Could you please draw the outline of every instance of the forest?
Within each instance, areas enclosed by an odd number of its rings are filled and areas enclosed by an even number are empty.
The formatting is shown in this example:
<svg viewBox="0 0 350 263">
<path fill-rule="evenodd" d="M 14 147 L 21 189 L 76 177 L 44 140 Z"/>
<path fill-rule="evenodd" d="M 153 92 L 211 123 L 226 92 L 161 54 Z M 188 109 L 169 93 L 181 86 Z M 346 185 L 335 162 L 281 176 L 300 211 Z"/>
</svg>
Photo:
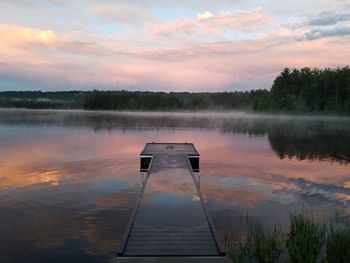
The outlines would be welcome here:
<svg viewBox="0 0 350 263">
<path fill-rule="evenodd" d="M 254 102 L 254 109 L 261 111 L 303 112 L 325 112 L 350 113 L 350 69 L 347 65 L 346 67 L 333 69 L 302 68 L 302 70 L 285 68 L 274 81 L 270 92 L 266 93 L 262 96 L 256 98 Z"/>
<path fill-rule="evenodd" d="M 181 110 L 228 110 L 233 109 L 248 110 L 252 108 L 254 95 L 261 91 L 239 92 L 205 93 L 193 93 L 183 92 L 179 93 L 175 92 L 166 93 L 162 92 L 141 92 L 119 91 L 93 91 L 87 98 L 84 105 L 84 109 L 98 109 L 127 110 L 153 111 L 162 110 L 170 111 Z"/>
<path fill-rule="evenodd" d="M 319 113 L 326 114 L 331 113 L 350 114 L 350 67 L 346 67 L 333 69 L 327 68 L 323 69 L 313 68 L 292 69 L 286 68 L 276 77 L 270 91 L 265 89 L 246 91 L 194 93 L 186 92 L 169 92 L 128 91 L 124 90 L 118 91 L 74 91 L 50 92 L 32 91 L 18 92 L 12 91 L 0 92 L 0 107 L 68 109 L 81 108 L 89 110 L 121 110 L 154 111 L 164 110 L 169 111 L 188 110 L 192 111 L 203 110 L 236 110 L 266 112 L 305 113 Z"/>
<path fill-rule="evenodd" d="M 347 66 L 342 68 L 331 69 L 303 68 L 299 70 L 286 68 L 277 76 L 273 83 L 271 90 L 254 90 L 243 92 L 199 93 L 176 93 L 146 92 L 110 91 L 94 91 L 88 95 L 84 104 L 84 108 L 91 109 L 132 110 L 249 110 L 263 112 L 325 113 L 350 113 L 350 68 Z"/>
<path fill-rule="evenodd" d="M 83 106 L 87 96 L 89 92 L 77 91 L 46 92 L 40 91 L 5 91 L 0 93 L 0 107 L 5 108 L 17 108 L 40 109 L 81 109 Z"/>
</svg>

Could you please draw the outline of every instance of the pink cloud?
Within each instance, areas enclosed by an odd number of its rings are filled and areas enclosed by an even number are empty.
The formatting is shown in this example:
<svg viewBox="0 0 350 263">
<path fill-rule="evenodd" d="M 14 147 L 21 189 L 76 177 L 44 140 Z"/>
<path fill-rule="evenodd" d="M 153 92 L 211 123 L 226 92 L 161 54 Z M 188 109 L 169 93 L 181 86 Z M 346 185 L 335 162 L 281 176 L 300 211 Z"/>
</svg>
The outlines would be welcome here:
<svg viewBox="0 0 350 263">
<path fill-rule="evenodd" d="M 273 21 L 273 18 L 266 14 L 261 8 L 249 11 L 237 11 L 233 12 L 227 11 L 223 11 L 214 16 L 211 12 L 207 11 L 202 14 L 198 14 L 196 19 L 185 18 L 182 20 L 164 23 L 159 23 L 152 26 L 150 32 L 153 34 L 166 36 L 179 33 L 182 34 L 206 34 L 221 33 L 225 30 L 231 30 L 247 32 L 258 30 L 265 26 Z"/>
<path fill-rule="evenodd" d="M 345 65 L 350 61 L 350 36 L 336 36 L 310 40 L 304 39 L 305 30 L 294 30 L 281 27 L 275 32 L 260 35 L 254 40 L 245 41 L 243 40 L 207 43 L 170 44 L 166 47 L 158 47 L 154 36 L 145 35 L 144 43 L 135 43 L 132 38 L 114 37 L 93 37 L 79 33 L 74 33 L 63 35 L 50 30 L 7 25 L 0 25 L 0 69 L 2 73 L 17 79 L 40 84 L 40 87 L 55 89 L 62 87 L 89 88 L 124 88 L 161 90 L 196 91 L 209 91 L 229 89 L 269 88 L 275 76 L 285 67 L 329 67 Z M 208 14 L 206 18 L 202 18 L 199 22 L 212 19 Z"/>
<path fill-rule="evenodd" d="M 127 24 L 138 24 L 155 22 L 159 20 L 156 16 L 152 14 L 151 10 L 145 6 L 130 3 L 130 2 L 125 3 L 117 2 L 106 2 L 100 1 L 97 3 L 93 3 L 88 6 L 87 9 L 92 14 L 97 16 L 103 19 L 111 20 Z"/>
</svg>

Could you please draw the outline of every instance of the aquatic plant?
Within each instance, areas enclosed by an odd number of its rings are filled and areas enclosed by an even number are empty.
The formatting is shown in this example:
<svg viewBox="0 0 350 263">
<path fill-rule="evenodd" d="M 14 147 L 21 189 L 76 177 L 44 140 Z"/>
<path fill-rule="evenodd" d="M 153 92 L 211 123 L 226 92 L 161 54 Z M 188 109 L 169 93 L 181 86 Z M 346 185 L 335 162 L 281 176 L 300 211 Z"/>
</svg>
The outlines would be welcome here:
<svg viewBox="0 0 350 263">
<path fill-rule="evenodd" d="M 229 252 L 228 256 L 234 263 L 249 262 L 255 262 L 268 263 L 277 262 L 310 263 L 318 262 L 329 263 L 345 263 L 350 262 L 350 228 L 343 224 L 336 222 L 323 223 L 312 216 L 308 216 L 304 213 L 292 215 L 290 218 L 289 229 L 284 232 L 276 225 L 272 231 L 267 229 L 259 222 L 252 223 L 246 234 L 237 247 L 228 247 Z M 232 229 L 227 235 L 233 235 Z M 224 236 L 229 240 L 228 236 Z"/>
<path fill-rule="evenodd" d="M 251 227 L 247 234 L 246 239 L 243 243 L 240 244 L 238 249 L 232 249 L 229 254 L 229 258 L 236 263 L 248 261 L 258 262 L 265 263 L 276 262 L 281 254 L 284 250 L 285 239 L 283 233 L 276 225 L 272 232 L 264 228 L 261 222 L 255 222 Z"/>
<path fill-rule="evenodd" d="M 239 245 L 239 248 L 237 249 L 232 249 L 228 254 L 229 260 L 230 258 L 233 263 L 242 263 L 245 257 L 245 247 L 243 245 Z"/>
<path fill-rule="evenodd" d="M 330 227 L 330 231 L 328 237 L 327 236 L 326 254 L 323 261 L 326 263 L 343 263 L 350 262 L 350 229 L 339 228 L 333 225 L 331 226 Z"/>
<path fill-rule="evenodd" d="M 250 233 L 247 241 L 246 250 L 251 257 L 256 258 L 259 262 L 263 263 L 272 262 L 276 262 L 283 250 L 284 245 L 282 231 L 275 226 L 272 232 L 267 230 L 263 228 L 261 222 L 256 222 L 251 228 Z"/>
<path fill-rule="evenodd" d="M 325 225 L 319 222 L 313 217 L 308 217 L 303 213 L 296 215 L 292 215 L 290 219 L 290 230 L 288 235 L 287 246 L 288 254 L 291 262 L 309 263 L 308 262 L 312 263 L 316 262 L 321 250 L 324 241 L 325 233 Z"/>
</svg>

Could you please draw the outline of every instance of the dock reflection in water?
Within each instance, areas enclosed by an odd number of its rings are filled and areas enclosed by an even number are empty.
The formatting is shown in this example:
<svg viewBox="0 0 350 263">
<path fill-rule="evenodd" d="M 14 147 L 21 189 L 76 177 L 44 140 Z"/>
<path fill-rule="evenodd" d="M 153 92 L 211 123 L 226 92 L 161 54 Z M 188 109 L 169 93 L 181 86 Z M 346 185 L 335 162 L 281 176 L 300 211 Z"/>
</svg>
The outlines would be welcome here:
<svg viewBox="0 0 350 263">
<path fill-rule="evenodd" d="M 229 227 L 235 229 L 247 216 L 261 219 L 264 224 L 269 225 L 286 221 L 290 212 L 299 211 L 303 208 L 321 215 L 332 215 L 335 210 L 341 210 L 345 221 L 349 217 L 350 193 L 350 120 L 345 118 L 285 117 L 275 117 L 238 114 L 162 114 L 47 111 L 0 110 L 0 261 L 4 262 L 73 261 L 98 262 L 110 258 L 117 250 L 142 184 L 139 172 L 139 152 L 147 141 L 193 142 L 201 154 L 201 190 L 219 232 L 223 233 L 228 224 L 235 223 Z M 165 194 L 159 196 L 159 202 L 165 203 L 172 198 L 166 192 L 177 192 L 180 197 L 186 192 L 186 183 L 173 190 L 165 179 L 153 184 L 154 192 L 158 189 Z"/>
</svg>

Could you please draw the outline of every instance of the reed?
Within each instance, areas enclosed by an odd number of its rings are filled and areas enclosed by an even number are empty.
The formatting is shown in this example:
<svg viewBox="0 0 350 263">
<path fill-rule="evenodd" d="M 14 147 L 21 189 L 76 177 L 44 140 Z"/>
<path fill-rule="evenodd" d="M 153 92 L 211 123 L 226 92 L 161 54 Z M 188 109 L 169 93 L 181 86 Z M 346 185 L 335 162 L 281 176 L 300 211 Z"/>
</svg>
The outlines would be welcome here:
<svg viewBox="0 0 350 263">
<path fill-rule="evenodd" d="M 290 230 L 288 235 L 287 246 L 288 254 L 291 262 L 300 263 L 315 263 L 320 254 L 321 249 L 325 239 L 325 225 L 319 222 L 313 217 L 308 217 L 303 213 L 298 215 L 292 215 L 290 219 Z"/>
<path fill-rule="evenodd" d="M 343 263 L 350 262 L 350 229 L 338 228 L 334 226 L 331 226 L 329 235 L 327 239 L 326 252 L 326 254 L 324 258 L 324 262 L 327 263 Z"/>
<path fill-rule="evenodd" d="M 284 244 L 283 236 L 282 231 L 275 226 L 273 232 L 264 229 L 261 223 L 257 221 L 251 228 L 250 233 L 248 237 L 246 249 L 251 257 L 256 258 L 260 263 L 274 262 L 278 259 L 283 250 Z"/>
<path fill-rule="evenodd" d="M 281 254 L 284 250 L 285 244 L 285 238 L 281 230 L 276 225 L 272 232 L 264 228 L 260 221 L 256 223 L 252 224 L 250 229 L 248 231 L 244 242 L 240 243 L 239 247 L 231 250 L 229 254 L 229 258 L 235 263 L 246 262 L 259 262 L 263 263 L 276 262 L 279 258 Z"/>
<path fill-rule="evenodd" d="M 350 262 L 350 228 L 345 225 L 332 222 L 327 223 L 319 221 L 314 217 L 303 213 L 290 216 L 289 227 L 284 233 L 279 227 L 275 226 L 272 230 L 268 230 L 259 222 L 252 223 L 246 234 L 237 247 L 231 247 L 228 254 L 230 259 L 235 263 L 248 262 L 255 262 L 268 263 L 277 262 L 310 263 L 318 262 L 327 263 L 343 263 Z"/>
</svg>

